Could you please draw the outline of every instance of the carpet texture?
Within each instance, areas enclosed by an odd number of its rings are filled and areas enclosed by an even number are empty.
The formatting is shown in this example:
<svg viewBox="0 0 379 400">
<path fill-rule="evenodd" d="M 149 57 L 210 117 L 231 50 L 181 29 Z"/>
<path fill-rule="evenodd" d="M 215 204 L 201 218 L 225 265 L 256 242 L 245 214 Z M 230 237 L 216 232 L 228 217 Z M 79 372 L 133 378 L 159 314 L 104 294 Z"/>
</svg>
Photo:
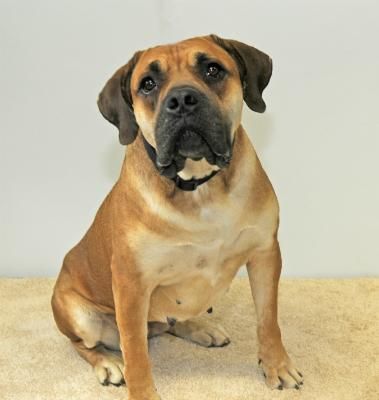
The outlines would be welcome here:
<svg viewBox="0 0 379 400">
<path fill-rule="evenodd" d="M 215 305 L 213 314 L 204 317 L 223 325 L 231 335 L 232 342 L 228 347 L 206 349 L 167 334 L 150 340 L 150 354 L 153 362 L 156 384 L 163 400 L 243 400 L 248 399 L 313 400 L 379 400 L 379 279 L 327 280 L 282 280 L 280 288 L 280 319 L 284 341 L 290 354 L 305 378 L 305 383 L 301 390 L 272 391 L 265 386 L 262 374 L 257 365 L 257 350 L 255 314 L 247 278 L 237 278 L 221 303 Z M 0 279 L 0 399 L 5 400 L 62 400 L 126 399 L 125 388 L 102 387 L 97 381 L 89 365 L 78 356 L 66 338 L 60 334 L 55 326 L 50 308 L 50 298 L 54 281 L 50 279 Z"/>
</svg>

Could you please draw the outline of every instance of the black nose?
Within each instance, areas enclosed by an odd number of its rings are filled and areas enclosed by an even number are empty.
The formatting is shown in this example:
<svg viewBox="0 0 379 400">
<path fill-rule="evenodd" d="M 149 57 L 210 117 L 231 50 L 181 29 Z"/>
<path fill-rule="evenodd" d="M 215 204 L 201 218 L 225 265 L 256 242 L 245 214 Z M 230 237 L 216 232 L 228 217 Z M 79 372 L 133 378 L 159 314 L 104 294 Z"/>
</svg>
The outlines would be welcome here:
<svg viewBox="0 0 379 400">
<path fill-rule="evenodd" d="M 179 87 L 171 90 L 167 96 L 165 102 L 165 108 L 167 112 L 173 115 L 182 115 L 191 113 L 197 109 L 198 103 L 199 93 L 194 89 L 190 87 Z"/>
</svg>

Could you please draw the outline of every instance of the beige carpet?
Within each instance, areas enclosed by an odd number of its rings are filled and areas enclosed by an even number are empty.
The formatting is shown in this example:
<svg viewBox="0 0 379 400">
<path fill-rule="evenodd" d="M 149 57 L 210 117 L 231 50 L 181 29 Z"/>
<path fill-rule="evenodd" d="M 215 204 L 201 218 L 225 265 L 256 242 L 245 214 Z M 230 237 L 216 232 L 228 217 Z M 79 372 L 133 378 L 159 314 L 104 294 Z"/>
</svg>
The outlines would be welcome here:
<svg viewBox="0 0 379 400">
<path fill-rule="evenodd" d="M 257 365 L 254 311 L 247 280 L 239 277 L 222 303 L 215 305 L 213 314 L 206 317 L 224 324 L 231 334 L 232 342 L 228 347 L 206 349 L 168 335 L 155 338 L 151 341 L 150 351 L 153 362 L 156 383 L 163 400 L 218 400 L 245 399 L 362 400 L 379 400 L 379 279 L 331 280 L 282 280 L 280 294 L 280 317 L 283 335 L 288 350 L 305 377 L 305 383 L 301 390 L 272 391 L 265 387 L 262 375 Z M 103 387 L 98 383 L 90 367 L 76 354 L 66 338 L 59 334 L 54 324 L 49 303 L 53 279 L 1 279 L 0 284 L 0 399 L 34 400 L 59 399 L 89 400 L 126 399 L 124 388 Z"/>
</svg>

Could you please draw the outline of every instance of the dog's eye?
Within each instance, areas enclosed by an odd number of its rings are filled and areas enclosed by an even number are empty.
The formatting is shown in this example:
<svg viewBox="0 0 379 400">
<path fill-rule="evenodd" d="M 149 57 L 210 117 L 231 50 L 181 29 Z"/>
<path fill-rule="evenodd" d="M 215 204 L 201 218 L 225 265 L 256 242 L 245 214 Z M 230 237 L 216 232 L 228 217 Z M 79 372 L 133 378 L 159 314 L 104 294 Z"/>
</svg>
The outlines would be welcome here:
<svg viewBox="0 0 379 400">
<path fill-rule="evenodd" d="M 146 92 L 146 94 L 150 92 L 157 86 L 154 80 L 150 77 L 147 77 L 142 80 L 140 87 L 145 94 Z"/>
<path fill-rule="evenodd" d="M 222 70 L 221 66 L 216 63 L 212 63 L 207 66 L 206 76 L 207 75 L 208 77 L 217 78 L 220 74 L 220 73 Z"/>
</svg>

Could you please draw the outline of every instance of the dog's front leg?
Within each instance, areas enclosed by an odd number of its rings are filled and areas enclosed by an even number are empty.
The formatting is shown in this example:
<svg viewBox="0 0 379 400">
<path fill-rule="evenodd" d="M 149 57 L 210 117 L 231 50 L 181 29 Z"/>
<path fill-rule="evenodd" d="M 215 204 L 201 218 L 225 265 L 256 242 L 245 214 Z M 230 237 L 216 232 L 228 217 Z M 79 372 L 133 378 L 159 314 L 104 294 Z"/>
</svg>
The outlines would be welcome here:
<svg viewBox="0 0 379 400">
<path fill-rule="evenodd" d="M 160 398 L 156 391 L 153 380 L 150 362 L 148 354 L 147 329 L 148 325 L 147 320 L 151 293 L 153 288 L 148 285 L 143 279 L 141 275 L 131 267 L 129 260 L 116 260 L 113 256 L 112 265 L 112 286 L 114 298 L 117 323 L 120 335 L 120 345 L 124 360 L 125 367 L 124 374 L 128 388 L 128 400 L 159 400 Z"/>
<path fill-rule="evenodd" d="M 269 387 L 281 389 L 285 387 L 299 388 L 303 381 L 302 376 L 296 369 L 292 363 L 282 343 L 280 330 L 277 318 L 277 308 L 278 286 L 281 270 L 281 256 L 278 242 L 276 239 L 272 246 L 264 250 L 260 250 L 255 252 L 247 264 L 247 268 L 251 289 L 255 304 L 257 317 L 257 330 L 259 345 L 259 362 L 263 369 L 266 378 L 266 382 Z"/>
</svg>

